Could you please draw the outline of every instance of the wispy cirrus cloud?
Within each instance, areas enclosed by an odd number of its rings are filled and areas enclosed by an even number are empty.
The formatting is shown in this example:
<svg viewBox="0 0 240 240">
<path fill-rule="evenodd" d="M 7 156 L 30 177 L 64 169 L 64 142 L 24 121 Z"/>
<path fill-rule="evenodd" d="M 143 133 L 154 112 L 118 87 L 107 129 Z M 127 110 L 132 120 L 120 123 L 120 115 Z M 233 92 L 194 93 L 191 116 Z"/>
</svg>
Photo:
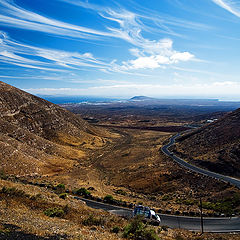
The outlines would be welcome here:
<svg viewBox="0 0 240 240">
<path fill-rule="evenodd" d="M 240 17 L 240 1 L 232 0 L 211 0 L 215 3 L 221 7 L 235 15 L 235 16 Z"/>
<path fill-rule="evenodd" d="M 181 61 L 188 61 L 193 59 L 194 55 L 186 51 L 184 52 L 180 52 L 173 49 L 173 41 L 170 39 L 151 40 L 147 39 L 142 36 L 142 29 L 143 29 L 141 21 L 137 18 L 136 14 L 129 12 L 125 10 L 118 12 L 111 10 L 107 10 L 102 16 L 107 19 L 117 22 L 121 28 L 110 28 L 111 31 L 119 35 L 123 35 L 126 40 L 133 44 L 137 48 L 130 49 L 130 53 L 137 58 L 129 61 L 125 61 L 119 66 L 115 66 L 116 68 L 124 70 L 149 69 L 159 68 L 167 65 L 177 63 Z"/>
<path fill-rule="evenodd" d="M 95 69 L 107 73 L 111 73 L 116 72 L 124 74 L 140 76 L 149 76 L 141 73 L 133 73 L 129 71 L 113 61 L 104 61 L 93 56 L 93 54 L 88 52 L 81 54 L 77 52 L 71 52 L 53 49 L 42 48 L 29 45 L 18 42 L 8 37 L 8 35 L 4 32 L 0 32 L 0 62 L 18 66 L 26 68 L 43 70 L 47 71 L 58 72 L 63 72 L 75 70 L 83 70 Z M 35 61 L 33 58 L 39 59 Z"/>
<path fill-rule="evenodd" d="M 62 71 L 72 69 L 91 68 L 104 69 L 108 69 L 110 66 L 110 64 L 100 60 L 96 59 L 92 54 L 87 52 L 82 54 L 75 52 L 69 52 L 65 51 L 42 48 L 20 43 L 9 38 L 7 34 L 3 32 L 0 32 L 0 60 L 1 62 L 15 65 L 28 68 L 40 69 L 50 71 Z M 34 60 L 33 58 L 37 58 L 39 60 Z"/>
<path fill-rule="evenodd" d="M 66 69 L 95 68 L 107 73 L 112 72 L 117 72 L 125 74 L 132 74 L 131 71 L 142 69 L 149 69 L 160 68 L 165 66 L 183 61 L 188 61 L 194 59 L 194 55 L 188 51 L 181 52 L 173 49 L 173 40 L 162 38 L 164 39 L 153 40 L 143 37 L 143 32 L 149 30 L 147 26 L 141 21 L 145 16 L 134 13 L 122 8 L 113 9 L 91 4 L 87 2 L 67 0 L 62 1 L 95 11 L 105 22 L 105 31 L 102 31 L 71 24 L 48 17 L 39 14 L 22 8 L 10 0 L 0 0 L 0 25 L 8 26 L 18 28 L 43 32 L 68 37 L 99 40 L 103 38 L 117 38 L 125 41 L 131 44 L 135 49 L 130 48 L 130 51 L 135 58 L 124 61 L 120 63 L 114 62 L 107 63 L 96 59 L 91 53 L 85 53 L 83 54 L 40 48 L 22 44 L 12 41 L 6 38 L 2 38 L 0 58 L 3 62 L 14 64 L 18 66 L 23 66 L 31 68 L 37 68 L 46 70 L 46 66 L 50 72 L 53 67 Z M 27 54 L 40 58 L 40 60 L 33 60 L 26 57 Z M 164 31 L 169 28 L 166 26 L 169 22 L 161 22 Z M 151 21 L 159 28 L 159 23 L 155 17 Z M 169 30 L 170 34 L 174 32 Z"/>
<path fill-rule="evenodd" d="M 138 20 L 143 19 L 147 19 L 149 20 L 157 26 L 154 28 L 152 28 L 148 26 L 144 26 L 145 30 L 149 30 L 152 31 L 152 30 L 160 32 L 167 33 L 170 35 L 176 35 L 180 36 L 181 35 L 177 33 L 168 27 L 169 26 L 173 26 L 177 27 L 193 29 L 198 30 L 210 30 L 211 26 L 201 23 L 192 21 L 188 21 L 184 19 L 177 18 L 166 14 L 160 13 L 151 9 L 147 9 L 140 5 L 135 1 L 131 1 L 131 6 L 132 6 L 137 10 L 134 14 L 137 19 L 138 17 Z M 101 14 L 102 13 L 107 12 L 112 8 L 105 7 L 85 1 L 79 0 L 80 1 L 70 0 L 60 0 L 60 1 L 77 6 L 95 11 Z M 117 7 L 114 9 L 123 9 L 120 5 L 120 3 L 117 3 Z"/>
<path fill-rule="evenodd" d="M 42 32 L 49 33 L 56 35 L 66 36 L 75 38 L 92 39 L 96 39 L 100 37 L 108 36 L 109 38 L 114 36 L 110 33 L 80 26 L 71 24 L 61 21 L 48 17 L 46 17 L 28 10 L 22 8 L 17 5 L 12 1 L 8 0 L 0 0 L 0 24 L 5 26 L 9 26 L 24 29 L 38 31 Z"/>
</svg>

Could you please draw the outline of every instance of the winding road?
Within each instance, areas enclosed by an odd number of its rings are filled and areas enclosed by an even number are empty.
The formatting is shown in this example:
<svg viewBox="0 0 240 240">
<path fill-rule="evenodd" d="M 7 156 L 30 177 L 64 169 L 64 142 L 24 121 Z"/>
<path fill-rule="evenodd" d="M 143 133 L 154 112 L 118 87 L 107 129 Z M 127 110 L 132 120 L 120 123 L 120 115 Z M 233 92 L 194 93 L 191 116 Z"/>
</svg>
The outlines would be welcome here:
<svg viewBox="0 0 240 240">
<path fill-rule="evenodd" d="M 179 133 L 170 138 L 170 142 L 162 147 L 162 152 L 171 158 L 179 164 L 185 168 L 194 172 L 217 179 L 222 181 L 227 182 L 239 188 L 240 188 L 240 180 L 203 169 L 201 168 L 190 164 L 178 157 L 167 149 L 175 143 L 176 138 L 180 136 L 180 133 Z M 204 232 L 214 232 L 218 233 L 231 232 L 240 232 L 240 217 L 226 217 L 222 218 L 203 218 L 203 228 Z M 161 221 L 161 225 L 165 225 L 171 228 L 180 228 L 195 231 L 201 231 L 201 223 L 199 217 L 193 217 L 179 216 L 163 214 L 159 214 Z M 129 218 L 132 216 L 132 209 L 115 206 L 108 204 L 78 197 L 73 197 L 85 202 L 87 206 L 97 209 L 101 209 L 112 213 L 121 216 Z"/>
<path fill-rule="evenodd" d="M 228 218 L 203 218 L 203 228 L 204 232 L 240 232 L 240 217 L 232 217 Z M 161 225 L 167 226 L 171 228 L 180 228 L 195 231 L 201 231 L 201 226 L 200 219 L 199 217 L 195 217 L 177 216 L 173 215 L 159 214 L 161 221 Z M 73 197 L 85 202 L 87 206 L 97 209 L 101 209 L 112 213 L 121 216 L 129 218 L 132 216 L 132 209 L 115 206 L 108 204 L 91 200 L 85 199 L 78 197 Z"/>
<path fill-rule="evenodd" d="M 176 138 L 180 136 L 180 133 L 179 133 L 170 138 L 170 140 L 168 144 L 163 146 L 162 148 L 162 152 L 173 159 L 175 161 L 183 167 L 187 168 L 187 169 L 197 173 L 217 179 L 231 184 L 235 186 L 240 189 L 240 180 L 238 179 L 223 175 L 203 169 L 199 167 L 192 165 L 175 155 L 167 149 L 175 143 Z"/>
</svg>

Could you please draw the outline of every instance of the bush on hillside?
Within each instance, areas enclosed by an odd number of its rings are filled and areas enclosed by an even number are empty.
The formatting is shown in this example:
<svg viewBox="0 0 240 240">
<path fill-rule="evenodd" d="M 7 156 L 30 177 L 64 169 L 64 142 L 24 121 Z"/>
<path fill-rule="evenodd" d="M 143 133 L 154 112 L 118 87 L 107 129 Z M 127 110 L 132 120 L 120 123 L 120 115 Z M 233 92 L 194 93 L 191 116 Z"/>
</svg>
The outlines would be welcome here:
<svg viewBox="0 0 240 240">
<path fill-rule="evenodd" d="M 13 196 L 21 197 L 25 196 L 27 197 L 30 195 L 26 194 L 23 190 L 20 190 L 14 187 L 11 188 L 3 186 L 1 190 L 2 193 Z"/>
<path fill-rule="evenodd" d="M 58 194 L 66 192 L 65 191 L 65 185 L 63 184 L 59 184 L 55 187 L 56 189 L 56 191 Z"/>
<path fill-rule="evenodd" d="M 56 208 L 50 208 L 45 210 L 44 213 L 46 216 L 53 217 L 63 217 L 65 213 L 63 209 L 62 208 L 58 208 L 54 207 Z"/>
<path fill-rule="evenodd" d="M 2 168 L 0 171 L 0 179 L 6 180 L 7 178 L 7 176 L 4 170 Z"/>
<path fill-rule="evenodd" d="M 59 198 L 64 199 L 65 199 L 69 196 L 68 195 L 67 193 L 61 193 L 59 196 Z"/>
<path fill-rule="evenodd" d="M 91 195 L 90 191 L 89 191 L 85 188 L 81 188 L 77 190 L 74 192 L 78 195 L 82 196 L 86 198 L 90 197 Z"/>
<path fill-rule="evenodd" d="M 116 226 L 112 228 L 111 231 L 113 233 L 114 233 L 118 234 L 120 231 L 120 227 Z"/>
<path fill-rule="evenodd" d="M 132 219 L 132 220 L 124 229 L 123 237 L 126 238 L 136 240 L 160 240 L 160 239 L 157 235 L 154 229 L 148 228 L 147 229 L 147 225 L 143 223 L 143 217 L 141 216 L 136 216 L 136 217 Z"/>
<path fill-rule="evenodd" d="M 114 199 L 112 195 L 106 195 L 104 198 L 104 202 L 109 203 L 113 203 L 114 201 Z"/>
<path fill-rule="evenodd" d="M 101 217 L 97 218 L 92 215 L 90 215 L 90 216 L 82 221 L 83 225 L 88 226 L 94 226 L 92 225 L 97 226 L 101 226 L 99 225 L 103 226 L 105 224 L 105 220 L 102 218 Z"/>
</svg>

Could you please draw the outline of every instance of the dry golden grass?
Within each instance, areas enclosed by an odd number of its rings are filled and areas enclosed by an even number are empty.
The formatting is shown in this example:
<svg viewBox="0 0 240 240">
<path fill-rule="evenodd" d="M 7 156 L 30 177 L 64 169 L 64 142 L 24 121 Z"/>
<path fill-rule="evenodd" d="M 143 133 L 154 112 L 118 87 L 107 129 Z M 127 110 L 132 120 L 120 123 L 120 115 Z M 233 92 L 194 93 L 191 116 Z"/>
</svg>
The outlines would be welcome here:
<svg viewBox="0 0 240 240">
<path fill-rule="evenodd" d="M 91 209 L 86 206 L 82 202 L 69 197 L 65 200 L 59 198 L 57 194 L 45 188 L 40 188 L 35 186 L 2 180 L 0 180 L 0 237 L 4 236 L 6 240 L 15 239 L 27 237 L 31 237 L 35 239 L 38 237 L 43 240 L 47 239 L 51 237 L 55 239 L 84 240 L 95 239 L 102 240 L 110 239 L 113 240 L 118 240 L 122 239 L 122 228 L 128 224 L 126 220 L 103 211 Z M 177 240 L 181 239 L 186 240 L 192 239 L 197 240 L 240 240 L 239 234 L 211 234 L 205 233 L 201 236 L 199 233 L 191 232 L 185 230 L 164 228 L 160 227 L 154 227 L 154 228 L 161 240 Z M 55 207 L 65 209 L 65 215 L 61 217 L 49 217 L 44 214 L 44 210 Z M 90 216 L 100 221 L 100 225 L 91 224 L 87 225 L 84 223 Z M 9 188 L 15 188 L 16 190 L 8 194 L 1 191 L 2 187 Z M 118 226 L 121 231 L 117 234 L 111 232 L 112 228 Z"/>
<path fill-rule="evenodd" d="M 78 116 L 63 109 L 58 106 L 0 82 L 0 99 L 2 103 L 0 107 L 0 157 L 1 161 L 0 170 L 12 176 L 16 175 L 33 182 L 54 184 L 63 183 L 71 190 L 82 187 L 93 187 L 92 195 L 103 197 L 108 194 L 113 195 L 116 199 L 134 203 L 142 202 L 147 205 L 159 208 L 163 210 L 169 209 L 184 211 L 198 211 L 197 204 L 190 207 L 176 203 L 176 199 L 189 198 L 195 198 L 194 194 L 207 192 L 212 197 L 216 198 L 220 196 L 213 193 L 218 192 L 224 196 L 236 190 L 212 180 L 207 179 L 192 173 L 186 172 L 161 153 L 160 148 L 164 142 L 171 134 L 151 131 L 95 128 L 84 121 Z M 53 192 L 47 189 L 8 181 L 0 180 L 0 187 L 15 188 L 22 191 L 15 194 L 7 194 L 3 192 L 0 195 L 0 218 L 2 222 L 0 227 L 5 231 L 5 223 L 17 226 L 22 231 L 40 236 L 55 235 L 66 235 L 68 239 L 120 239 L 118 235 L 110 233 L 110 229 L 116 225 L 122 227 L 127 222 L 105 212 L 90 209 L 80 202 L 69 197 L 65 200 L 61 199 Z M 48 218 L 42 211 L 53 207 L 68 209 L 63 218 Z M 100 226 L 92 227 L 84 226 L 83 222 L 90 214 L 104 219 L 104 228 Z M 128 124 L 144 126 L 144 122 L 140 123 L 141 117 L 135 121 L 135 116 L 131 115 L 121 116 L 120 125 Z M 149 126 L 156 126 L 161 122 L 168 126 L 181 125 L 184 121 L 172 121 L 171 124 L 163 119 L 158 118 L 150 122 Z M 163 239 L 175 239 L 170 230 L 160 234 Z M 200 182 L 204 186 L 200 189 L 196 189 Z M 118 194 L 121 189 L 123 194 Z"/>
<path fill-rule="evenodd" d="M 11 194 L 0 193 L 0 212 L 1 226 L 2 230 L 6 224 L 10 224 L 19 228 L 18 231 L 45 237 L 50 236 L 65 236 L 65 239 L 108 239 L 106 238 L 115 239 L 121 239 L 115 234 L 111 233 L 111 229 L 115 226 L 119 226 L 121 229 L 127 222 L 121 218 L 115 216 L 103 211 L 94 210 L 87 207 L 82 202 L 69 197 L 66 200 L 60 199 L 58 195 L 44 188 L 29 185 L 25 185 L 18 183 L 13 183 L 9 181 L 0 180 L 0 189 L 5 186 L 7 188 L 15 188 L 23 191 L 19 193 L 15 192 Z M 66 213 L 62 218 L 56 217 L 52 218 L 45 215 L 44 211 L 49 208 L 52 208 L 55 207 L 66 209 Z M 95 218 L 102 219 L 103 225 L 97 226 L 85 226 L 82 221 L 91 215 Z"/>
</svg>

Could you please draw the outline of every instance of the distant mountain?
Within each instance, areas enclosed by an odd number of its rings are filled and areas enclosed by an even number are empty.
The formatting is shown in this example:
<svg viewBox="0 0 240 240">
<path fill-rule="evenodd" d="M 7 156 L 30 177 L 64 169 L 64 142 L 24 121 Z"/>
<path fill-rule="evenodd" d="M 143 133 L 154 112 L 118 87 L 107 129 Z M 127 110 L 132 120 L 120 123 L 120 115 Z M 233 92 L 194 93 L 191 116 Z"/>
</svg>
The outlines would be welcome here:
<svg viewBox="0 0 240 240">
<path fill-rule="evenodd" d="M 213 171 L 234 176 L 240 177 L 240 109 L 238 109 L 226 115 L 222 118 L 191 133 L 181 137 L 177 146 L 177 151 L 194 163 L 201 166 Z"/>
<path fill-rule="evenodd" d="M 8 173 L 21 175 L 32 174 L 53 174 L 60 171 L 68 171 L 77 161 L 85 158 L 87 149 L 100 147 L 105 144 L 105 140 L 101 135 L 101 131 L 91 126 L 85 121 L 78 116 L 58 106 L 47 101 L 4 83 L 0 81 L 0 170 L 2 169 Z"/>
<path fill-rule="evenodd" d="M 143 101 L 152 100 L 156 100 L 156 98 L 153 98 L 145 96 L 135 96 L 131 98 L 130 101 Z"/>
</svg>

